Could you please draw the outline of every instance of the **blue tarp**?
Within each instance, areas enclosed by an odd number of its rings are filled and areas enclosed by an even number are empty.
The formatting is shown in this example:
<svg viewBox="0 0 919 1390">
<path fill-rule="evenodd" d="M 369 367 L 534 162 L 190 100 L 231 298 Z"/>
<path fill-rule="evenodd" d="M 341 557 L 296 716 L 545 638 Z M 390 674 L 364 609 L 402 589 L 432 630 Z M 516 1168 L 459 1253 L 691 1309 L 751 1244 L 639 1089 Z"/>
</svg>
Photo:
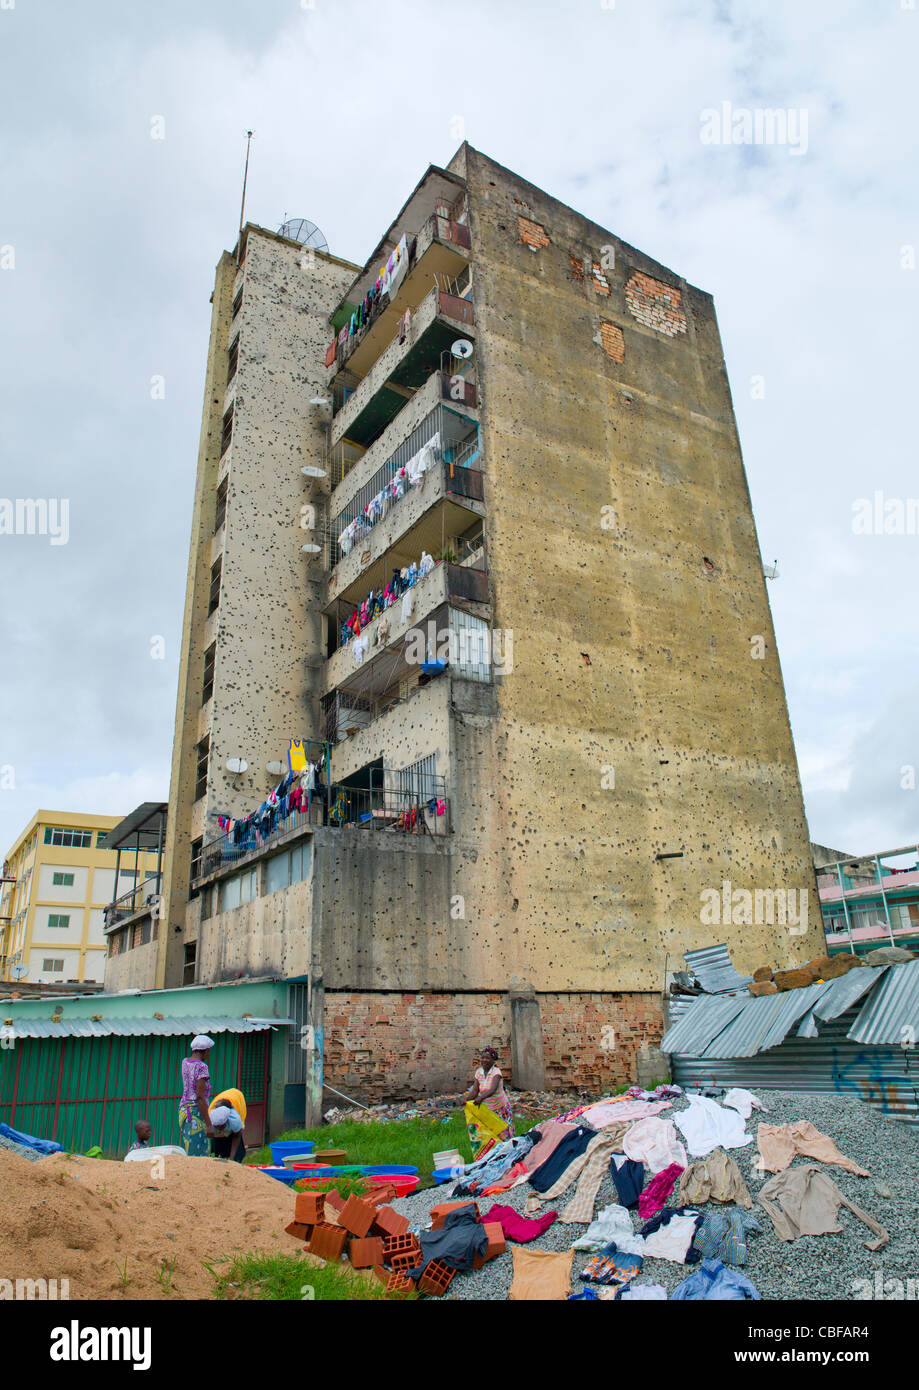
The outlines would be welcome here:
<svg viewBox="0 0 919 1390">
<path fill-rule="evenodd" d="M 63 1146 L 58 1142 L 39 1138 L 19 1132 L 4 1123 L 0 1123 L 0 1135 L 20 1145 L 33 1149 L 44 1156 L 63 1151 Z"/>
</svg>

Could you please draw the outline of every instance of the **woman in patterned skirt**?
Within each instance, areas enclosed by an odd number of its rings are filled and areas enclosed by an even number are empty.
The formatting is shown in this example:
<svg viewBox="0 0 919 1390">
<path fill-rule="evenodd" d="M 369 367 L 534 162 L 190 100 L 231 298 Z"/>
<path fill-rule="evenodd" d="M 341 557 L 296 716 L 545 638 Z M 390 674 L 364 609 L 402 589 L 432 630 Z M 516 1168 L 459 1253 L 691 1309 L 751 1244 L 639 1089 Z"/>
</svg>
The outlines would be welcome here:
<svg viewBox="0 0 919 1390">
<path fill-rule="evenodd" d="M 182 1061 L 182 1096 L 179 1109 L 179 1124 L 182 1143 L 188 1156 L 208 1156 L 210 1151 L 209 1140 L 215 1135 L 208 1108 L 208 1101 L 210 1093 L 210 1077 L 206 1058 L 215 1043 L 205 1035 L 197 1035 L 192 1041 L 189 1056 Z"/>
</svg>

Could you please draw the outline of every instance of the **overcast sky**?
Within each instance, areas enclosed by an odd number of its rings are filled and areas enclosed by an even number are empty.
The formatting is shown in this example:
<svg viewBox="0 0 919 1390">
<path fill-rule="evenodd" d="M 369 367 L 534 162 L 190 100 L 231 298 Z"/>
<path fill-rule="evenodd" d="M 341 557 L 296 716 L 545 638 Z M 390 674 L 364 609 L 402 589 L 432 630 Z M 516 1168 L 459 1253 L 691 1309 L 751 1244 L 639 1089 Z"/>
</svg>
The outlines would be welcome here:
<svg viewBox="0 0 919 1390">
<path fill-rule="evenodd" d="M 898 503 L 917 497 L 917 171 L 919 12 L 912 0 L 428 0 L 159 0 L 154 6 L 122 0 L 0 0 L 0 295 L 3 410 L 1 498 L 69 499 L 67 544 L 40 535 L 0 535 L 0 851 L 9 845 L 38 807 L 121 814 L 168 793 L 181 624 L 214 264 L 235 243 L 246 128 L 254 129 L 247 216 L 275 230 L 286 216 L 317 221 L 334 253 L 362 264 L 429 162 L 444 164 L 464 139 L 714 295 L 764 560 L 780 562 L 770 593 L 812 838 L 852 853 L 917 842 L 919 795 L 902 769 L 919 767 L 916 517 L 902 534 L 863 533 L 857 499 Z M 768 108 L 791 112 L 785 145 L 712 143 L 726 102 L 733 118 Z"/>
</svg>

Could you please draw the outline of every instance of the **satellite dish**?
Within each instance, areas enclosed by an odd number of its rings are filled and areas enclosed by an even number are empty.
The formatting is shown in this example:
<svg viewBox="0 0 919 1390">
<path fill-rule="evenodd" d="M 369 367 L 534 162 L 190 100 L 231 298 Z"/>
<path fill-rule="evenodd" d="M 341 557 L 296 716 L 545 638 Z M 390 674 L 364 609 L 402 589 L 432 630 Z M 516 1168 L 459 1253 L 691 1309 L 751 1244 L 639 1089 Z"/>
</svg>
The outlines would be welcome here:
<svg viewBox="0 0 919 1390">
<path fill-rule="evenodd" d="M 319 554 L 321 547 L 312 543 L 301 545 L 301 552 L 312 555 Z"/>
<path fill-rule="evenodd" d="M 25 977 L 28 972 L 28 967 L 22 964 L 16 964 L 11 967 L 10 973 L 15 980 L 19 980 Z"/>
<path fill-rule="evenodd" d="M 328 244 L 322 231 L 317 225 L 306 219 L 293 219 L 283 222 L 277 234 L 286 237 L 308 247 L 325 252 L 329 251 Z"/>
<path fill-rule="evenodd" d="M 280 775 L 283 771 L 282 763 L 278 761 L 271 761 L 266 764 L 266 771 L 272 775 Z"/>
<path fill-rule="evenodd" d="M 309 478 L 324 478 L 326 475 L 326 470 L 316 466 L 304 466 L 301 470 L 302 474 Z"/>
<path fill-rule="evenodd" d="M 226 765 L 227 769 L 233 773 L 238 774 L 244 772 L 248 769 L 248 764 L 244 759 L 237 757 L 227 758 Z"/>
<path fill-rule="evenodd" d="M 458 358 L 467 359 L 473 355 L 474 349 L 473 343 L 467 339 L 458 339 L 451 345 L 451 352 L 453 356 Z"/>
<path fill-rule="evenodd" d="M 327 397 L 318 394 L 311 398 L 309 404 L 315 407 L 323 407 L 328 406 L 330 402 Z"/>
</svg>

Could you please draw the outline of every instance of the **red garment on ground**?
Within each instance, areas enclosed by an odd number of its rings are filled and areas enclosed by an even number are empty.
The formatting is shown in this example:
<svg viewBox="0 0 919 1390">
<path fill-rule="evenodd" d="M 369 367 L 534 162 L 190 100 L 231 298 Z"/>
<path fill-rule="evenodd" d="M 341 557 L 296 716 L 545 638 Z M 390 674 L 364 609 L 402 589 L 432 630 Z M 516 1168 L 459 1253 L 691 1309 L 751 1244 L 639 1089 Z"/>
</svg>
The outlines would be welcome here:
<svg viewBox="0 0 919 1390">
<path fill-rule="evenodd" d="M 539 1237 L 556 1221 L 558 1215 L 557 1211 L 551 1211 L 536 1220 L 523 1217 L 509 1206 L 495 1204 L 481 1218 L 483 1223 L 500 1222 L 506 1237 L 519 1243 L 527 1243 Z"/>
<path fill-rule="evenodd" d="M 499 1179 L 482 1189 L 481 1196 L 494 1195 L 503 1192 L 516 1185 L 519 1180 L 527 1174 L 523 1162 L 518 1162 Z"/>
<path fill-rule="evenodd" d="M 671 1164 L 653 1177 L 638 1198 L 638 1212 L 643 1219 L 647 1219 L 663 1208 L 675 1185 L 684 1170 L 681 1165 Z"/>
</svg>

